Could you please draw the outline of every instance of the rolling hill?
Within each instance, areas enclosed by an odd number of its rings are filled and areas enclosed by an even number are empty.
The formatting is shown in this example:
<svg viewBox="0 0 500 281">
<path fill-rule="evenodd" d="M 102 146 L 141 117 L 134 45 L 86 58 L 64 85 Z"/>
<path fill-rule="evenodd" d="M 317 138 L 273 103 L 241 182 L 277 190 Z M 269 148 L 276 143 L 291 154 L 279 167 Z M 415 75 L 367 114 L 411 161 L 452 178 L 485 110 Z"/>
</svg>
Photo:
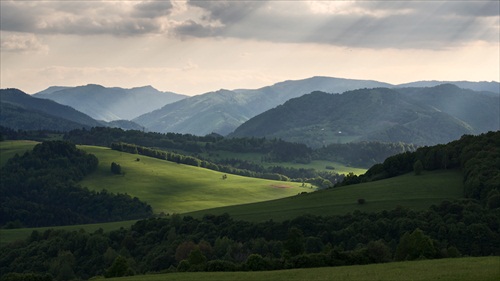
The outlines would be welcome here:
<svg viewBox="0 0 500 281">
<path fill-rule="evenodd" d="M 65 105 L 70 106 L 98 120 L 111 121 L 123 119 L 130 120 L 140 115 L 157 109 L 166 104 L 174 102 L 185 98 L 185 96 L 169 92 L 161 92 L 150 86 L 126 89 L 116 87 L 112 88 L 108 88 L 98 85 L 88 84 L 90 85 L 75 87 L 51 87 L 43 91 L 34 94 L 35 97 L 49 99 Z"/>
<path fill-rule="evenodd" d="M 322 216 L 341 215 L 358 210 L 365 212 L 376 212 L 393 209 L 400 206 L 414 210 L 425 210 L 433 204 L 438 204 L 443 201 L 455 199 L 463 197 L 463 186 L 461 173 L 455 170 L 447 171 L 433 171 L 417 177 L 413 173 L 378 181 L 330 189 L 276 200 L 242 205 L 224 207 L 187 213 L 195 217 L 201 217 L 206 214 L 220 215 L 226 213 L 235 218 L 250 221 L 265 221 L 271 219 L 275 221 L 283 221 L 307 214 Z M 365 199 L 366 203 L 361 205 L 356 201 L 361 198 Z"/>
<path fill-rule="evenodd" d="M 80 184 L 92 190 L 100 190 L 105 188 L 111 192 L 127 193 L 138 198 L 152 206 L 155 213 L 181 213 L 209 208 L 269 200 L 295 195 L 304 191 L 308 192 L 313 189 L 300 187 L 300 183 L 274 181 L 230 175 L 224 181 L 222 177 L 223 173 L 201 168 L 179 164 L 158 159 L 115 151 L 107 148 L 91 146 L 81 146 L 82 149 L 97 156 L 99 160 L 98 170 L 84 179 Z M 110 171 L 111 162 L 115 162 L 121 165 L 124 175 L 113 175 Z"/>
<path fill-rule="evenodd" d="M 315 189 L 301 187 L 300 183 L 276 181 L 245 177 L 229 174 L 226 180 L 222 180 L 223 173 L 201 168 L 179 164 L 145 156 L 116 151 L 108 148 L 93 146 L 79 146 L 80 149 L 97 156 L 99 162 L 97 170 L 85 178 L 80 184 L 92 190 L 100 191 L 104 189 L 114 193 L 126 193 L 151 205 L 155 213 L 181 213 L 210 208 L 276 199 L 295 195 L 301 192 L 309 192 Z M 20 154 L 34 146 L 37 142 L 15 141 L 2 141 L 0 145 L 0 152 L 2 156 L 2 165 L 4 159 L 12 156 L 16 153 Z M 123 175 L 115 175 L 110 172 L 111 162 L 117 162 L 122 168 Z"/>
<path fill-rule="evenodd" d="M 75 129 L 80 129 L 83 127 L 89 128 L 95 126 L 102 126 L 101 123 L 82 113 L 68 106 L 62 105 L 50 100 L 36 98 L 16 89 L 0 89 L 0 104 L 1 108 L 0 115 L 0 125 L 14 129 L 31 130 L 40 130 L 38 129 L 65 131 Z"/>
<path fill-rule="evenodd" d="M 258 137 L 281 138 L 288 141 L 304 143 L 313 147 L 319 147 L 332 143 L 343 143 L 357 141 L 403 142 L 421 145 L 429 145 L 448 142 L 465 134 L 475 134 L 499 128 L 499 98 L 484 95 L 480 93 L 461 89 L 452 85 L 444 85 L 429 88 L 398 90 L 385 88 L 363 89 L 346 92 L 341 95 L 334 95 L 321 92 L 316 92 L 290 100 L 284 104 L 254 117 L 236 129 L 230 136 L 237 137 Z"/>
</svg>

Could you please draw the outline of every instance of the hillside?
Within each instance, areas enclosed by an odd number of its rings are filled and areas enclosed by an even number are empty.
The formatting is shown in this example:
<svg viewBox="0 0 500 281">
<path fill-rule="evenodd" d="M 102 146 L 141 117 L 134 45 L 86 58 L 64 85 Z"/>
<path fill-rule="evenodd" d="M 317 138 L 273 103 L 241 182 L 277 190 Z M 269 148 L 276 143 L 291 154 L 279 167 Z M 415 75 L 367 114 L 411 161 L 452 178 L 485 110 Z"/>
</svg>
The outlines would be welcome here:
<svg viewBox="0 0 500 281">
<path fill-rule="evenodd" d="M 157 274 L 151 274 L 140 276 L 114 278 L 108 279 L 111 281 L 130 281 L 134 280 L 149 281 L 230 281 L 238 280 L 241 281 L 253 281 L 257 280 L 268 281 L 299 281 L 308 280 L 315 281 L 330 280 L 334 275 L 336 281 L 362 281 L 373 280 L 374 275 L 380 280 L 406 280 L 410 275 L 412 281 L 426 281 L 430 280 L 453 281 L 468 281 L 473 280 L 492 281 L 497 280 L 499 276 L 498 267 L 498 257 L 494 256 L 492 257 L 469 257 L 450 259 L 430 260 L 426 260 L 367 265 L 341 266 L 301 269 L 292 269 L 275 271 L 253 272 L 200 272 Z"/>
<path fill-rule="evenodd" d="M 34 94 L 35 97 L 43 98 L 52 100 L 62 104 L 70 106 L 98 120 L 111 121 L 123 119 L 130 120 L 140 115 L 157 109 L 166 104 L 174 102 L 185 98 L 185 96 L 169 92 L 161 92 L 150 86 L 141 87 L 129 89 L 117 88 L 108 88 L 98 85 L 88 84 L 90 85 L 75 87 L 52 87 L 46 90 Z"/>
<path fill-rule="evenodd" d="M 252 97 L 226 90 L 219 90 L 219 91 L 208 93 L 202 95 L 190 97 L 180 101 L 167 105 L 162 108 L 135 118 L 133 121 L 145 127 L 151 131 L 166 133 L 166 132 L 187 133 L 198 135 L 206 135 L 213 132 L 225 135 L 256 114 L 255 109 L 248 106 L 248 100 Z"/>
<path fill-rule="evenodd" d="M 31 130 L 53 130 L 66 131 L 74 129 L 80 129 L 84 127 L 102 126 L 102 124 L 88 116 L 68 106 L 62 105 L 50 100 L 42 99 L 33 97 L 17 89 L 0 89 L 0 104 L 1 108 L 0 115 L 0 125 L 14 129 Z"/>
<path fill-rule="evenodd" d="M 105 188 L 112 192 L 127 193 L 140 199 L 151 205 L 155 213 L 181 213 L 209 208 L 269 200 L 285 197 L 292 196 L 304 191 L 308 192 L 312 189 L 300 187 L 300 183 L 274 181 L 230 175 L 224 181 L 222 177 L 223 173 L 201 168 L 174 163 L 163 160 L 116 151 L 107 148 L 90 146 L 81 146 L 84 150 L 97 156 L 99 160 L 99 165 L 96 172 L 86 177 L 80 184 L 92 190 L 100 190 Z M 110 171 L 110 166 L 113 161 L 121 165 L 124 175 L 113 175 Z"/>
<path fill-rule="evenodd" d="M 206 214 L 222 215 L 226 213 L 237 219 L 252 221 L 265 221 L 271 219 L 275 221 L 289 220 L 299 216 L 308 214 L 322 216 L 342 215 L 358 210 L 364 212 L 377 212 L 394 209 L 399 206 L 415 210 L 425 210 L 433 204 L 438 204 L 445 200 L 451 200 L 463 197 L 463 186 L 461 172 L 455 171 L 439 171 L 427 173 L 420 177 L 410 174 L 379 181 L 331 189 L 270 201 L 198 211 L 188 214 L 197 217 L 201 217 Z M 366 204 L 359 204 L 357 200 L 361 198 L 366 199 Z"/>
<path fill-rule="evenodd" d="M 256 137 L 281 138 L 288 141 L 304 143 L 313 147 L 319 147 L 332 143 L 342 143 L 358 141 L 402 142 L 420 145 L 429 145 L 448 142 L 465 134 L 477 133 L 498 129 L 499 103 L 499 98 L 482 95 L 476 92 L 465 90 L 450 85 L 417 90 L 416 93 L 402 93 L 387 88 L 365 89 L 346 92 L 341 95 L 334 95 L 321 92 L 315 92 L 289 101 L 284 104 L 259 115 L 251 119 L 236 129 L 230 136 L 237 137 Z"/>
<path fill-rule="evenodd" d="M 189 98 L 166 106 L 153 112 L 143 115 L 133 120 L 152 131 L 165 132 L 188 133 L 198 135 L 205 135 L 213 132 L 223 135 L 230 133 L 237 127 L 249 119 L 292 98 L 298 97 L 315 90 L 321 90 L 336 93 L 359 88 L 390 86 L 388 84 L 375 81 L 319 77 L 313 77 L 307 79 L 281 82 L 274 85 L 252 90 L 245 89 L 233 90 L 220 90 Z"/>
</svg>

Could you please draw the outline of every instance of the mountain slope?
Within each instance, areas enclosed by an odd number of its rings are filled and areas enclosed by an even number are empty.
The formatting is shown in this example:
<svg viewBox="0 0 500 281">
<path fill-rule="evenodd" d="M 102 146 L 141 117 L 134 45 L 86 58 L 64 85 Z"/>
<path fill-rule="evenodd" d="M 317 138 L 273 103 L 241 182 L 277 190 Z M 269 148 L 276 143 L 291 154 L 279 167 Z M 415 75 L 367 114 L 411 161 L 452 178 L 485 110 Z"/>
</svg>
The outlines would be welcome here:
<svg viewBox="0 0 500 281">
<path fill-rule="evenodd" d="M 188 98 L 173 104 L 169 104 L 158 110 L 141 116 L 133 120 L 138 123 L 153 131 L 166 132 L 188 133 L 198 135 L 205 135 L 213 132 L 225 135 L 231 132 L 245 121 L 292 98 L 298 97 L 316 90 L 320 90 L 337 93 L 358 88 L 390 86 L 390 84 L 375 81 L 319 77 L 313 77 L 307 79 L 281 82 L 274 85 L 253 90 L 240 89 L 232 91 L 222 90 Z"/>
<path fill-rule="evenodd" d="M 429 88 L 407 88 L 397 89 L 397 91 L 405 94 L 417 101 L 431 106 L 465 122 L 471 126 L 475 134 L 486 132 L 491 130 L 495 131 L 500 129 L 500 100 L 498 95 L 494 95 L 490 92 L 477 92 L 467 89 L 463 89 L 453 84 L 444 84 Z"/>
<path fill-rule="evenodd" d="M 447 142 L 457 138 L 464 134 L 476 133 L 487 126 L 495 127 L 495 121 L 489 122 L 479 129 L 474 129 L 471 125 L 443 110 L 436 108 L 438 102 L 426 104 L 425 99 L 426 95 L 422 95 L 420 100 L 387 88 L 364 89 L 347 92 L 341 95 L 334 95 L 321 92 L 315 92 L 289 101 L 284 104 L 257 116 L 251 119 L 236 129 L 231 135 L 235 137 L 253 136 L 258 137 L 275 137 L 290 141 L 305 143 L 313 147 L 318 147 L 331 143 L 358 141 L 366 140 L 388 142 L 403 142 L 421 145 L 427 145 Z M 492 111 L 484 110 L 483 114 L 491 119 L 499 116 L 498 108 L 493 107 Z M 449 92 L 450 97 L 443 98 L 443 100 L 460 101 L 460 93 Z M 469 106 L 460 109 L 465 111 L 477 108 L 481 103 L 475 105 L 474 100 L 469 100 Z M 489 97 L 484 99 L 491 103 L 495 102 L 495 98 Z"/>
<path fill-rule="evenodd" d="M 489 95 L 496 95 L 500 94 L 500 83 L 494 81 L 488 82 L 484 81 L 480 82 L 460 81 L 438 81 L 434 80 L 432 81 L 419 81 L 401 84 L 397 85 L 396 88 L 420 87 L 434 87 L 443 84 L 451 84 L 463 89 L 467 89 L 475 91 L 489 92 Z"/>
<path fill-rule="evenodd" d="M 35 94 L 35 97 L 50 99 L 62 104 L 68 105 L 98 120 L 111 121 L 123 119 L 130 120 L 140 115 L 159 108 L 164 105 L 170 103 L 183 99 L 186 96 L 168 92 L 161 92 L 149 86 L 129 89 L 117 88 L 108 88 L 98 85 L 93 85 L 89 85 L 69 88 L 65 87 L 53 87 Z"/>
<path fill-rule="evenodd" d="M 50 100 L 36 98 L 16 89 L 0 89 L 0 101 L 1 107 L 0 118 L 0 125 L 14 129 L 33 130 L 44 129 L 65 131 L 73 129 L 80 129 L 84 127 L 102 126 L 102 124 L 88 116 L 68 106 L 62 105 Z"/>
</svg>

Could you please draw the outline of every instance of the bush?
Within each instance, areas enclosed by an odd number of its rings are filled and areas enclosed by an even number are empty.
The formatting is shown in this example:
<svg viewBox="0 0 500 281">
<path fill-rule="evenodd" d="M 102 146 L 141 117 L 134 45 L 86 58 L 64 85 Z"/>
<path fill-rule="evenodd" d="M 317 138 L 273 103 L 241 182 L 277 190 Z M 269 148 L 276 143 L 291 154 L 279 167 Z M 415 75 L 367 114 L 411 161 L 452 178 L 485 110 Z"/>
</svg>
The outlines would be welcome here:
<svg viewBox="0 0 500 281">
<path fill-rule="evenodd" d="M 366 203 L 366 200 L 362 198 L 361 198 L 357 200 L 358 204 L 362 205 Z"/>
</svg>

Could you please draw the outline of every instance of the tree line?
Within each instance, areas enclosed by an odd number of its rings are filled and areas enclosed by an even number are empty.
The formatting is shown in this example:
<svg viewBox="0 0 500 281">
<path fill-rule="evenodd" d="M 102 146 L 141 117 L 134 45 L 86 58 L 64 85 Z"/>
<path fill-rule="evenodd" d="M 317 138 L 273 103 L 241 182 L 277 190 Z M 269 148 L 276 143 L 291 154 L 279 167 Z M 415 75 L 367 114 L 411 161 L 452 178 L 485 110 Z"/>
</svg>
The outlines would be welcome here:
<svg viewBox="0 0 500 281">
<path fill-rule="evenodd" d="M 48 274 L 57 280 L 65 280 L 77 278 L 86 279 L 99 275 L 109 277 L 160 272 L 193 271 L 251 271 L 378 263 L 406 260 L 469 256 L 500 255 L 500 208 L 489 208 L 473 198 L 453 201 L 445 201 L 424 211 L 414 211 L 399 207 L 395 209 L 374 213 L 355 212 L 346 215 L 325 217 L 306 215 L 282 222 L 268 221 L 255 223 L 246 221 L 235 220 L 226 214 L 218 216 L 208 215 L 198 218 L 176 215 L 139 221 L 128 229 L 123 228 L 106 233 L 100 230 L 95 232 L 55 230 L 35 231 L 26 240 L 6 245 L 0 252 L 0 273 L 4 278 L 25 273 L 43 276 Z"/>
<path fill-rule="evenodd" d="M 30 151 L 21 156 L 17 155 L 7 161 L 6 165 L 0 169 L 0 175 L 2 179 L 0 183 L 0 203 L 2 207 L 0 211 L 0 226 L 8 228 L 63 225 L 104 222 L 145 218 L 152 216 L 152 208 L 138 199 L 125 194 L 116 194 L 110 193 L 104 189 L 99 192 L 89 190 L 76 184 L 76 183 L 95 170 L 98 164 L 98 159 L 93 155 L 77 149 L 75 145 L 65 141 L 51 141 L 38 144 Z"/>
<path fill-rule="evenodd" d="M 285 162 L 308 163 L 312 160 L 325 160 L 341 162 L 354 166 L 367 167 L 381 162 L 389 156 L 408 151 L 414 151 L 417 147 L 411 144 L 397 143 L 365 142 L 341 144 L 332 144 L 316 149 L 312 149 L 301 143 L 293 143 L 278 139 L 271 139 L 250 137 L 244 138 L 230 138 L 215 134 L 211 134 L 204 136 L 196 136 L 189 134 L 144 132 L 135 130 L 126 131 L 118 128 L 108 128 L 100 127 L 89 129 L 73 130 L 65 134 L 65 139 L 75 143 L 93 145 L 109 146 L 114 142 L 132 143 L 141 146 L 180 151 L 194 155 L 204 152 L 208 153 L 220 151 L 226 151 L 244 153 L 260 153 L 265 155 L 262 159 L 267 162 Z"/>
</svg>

